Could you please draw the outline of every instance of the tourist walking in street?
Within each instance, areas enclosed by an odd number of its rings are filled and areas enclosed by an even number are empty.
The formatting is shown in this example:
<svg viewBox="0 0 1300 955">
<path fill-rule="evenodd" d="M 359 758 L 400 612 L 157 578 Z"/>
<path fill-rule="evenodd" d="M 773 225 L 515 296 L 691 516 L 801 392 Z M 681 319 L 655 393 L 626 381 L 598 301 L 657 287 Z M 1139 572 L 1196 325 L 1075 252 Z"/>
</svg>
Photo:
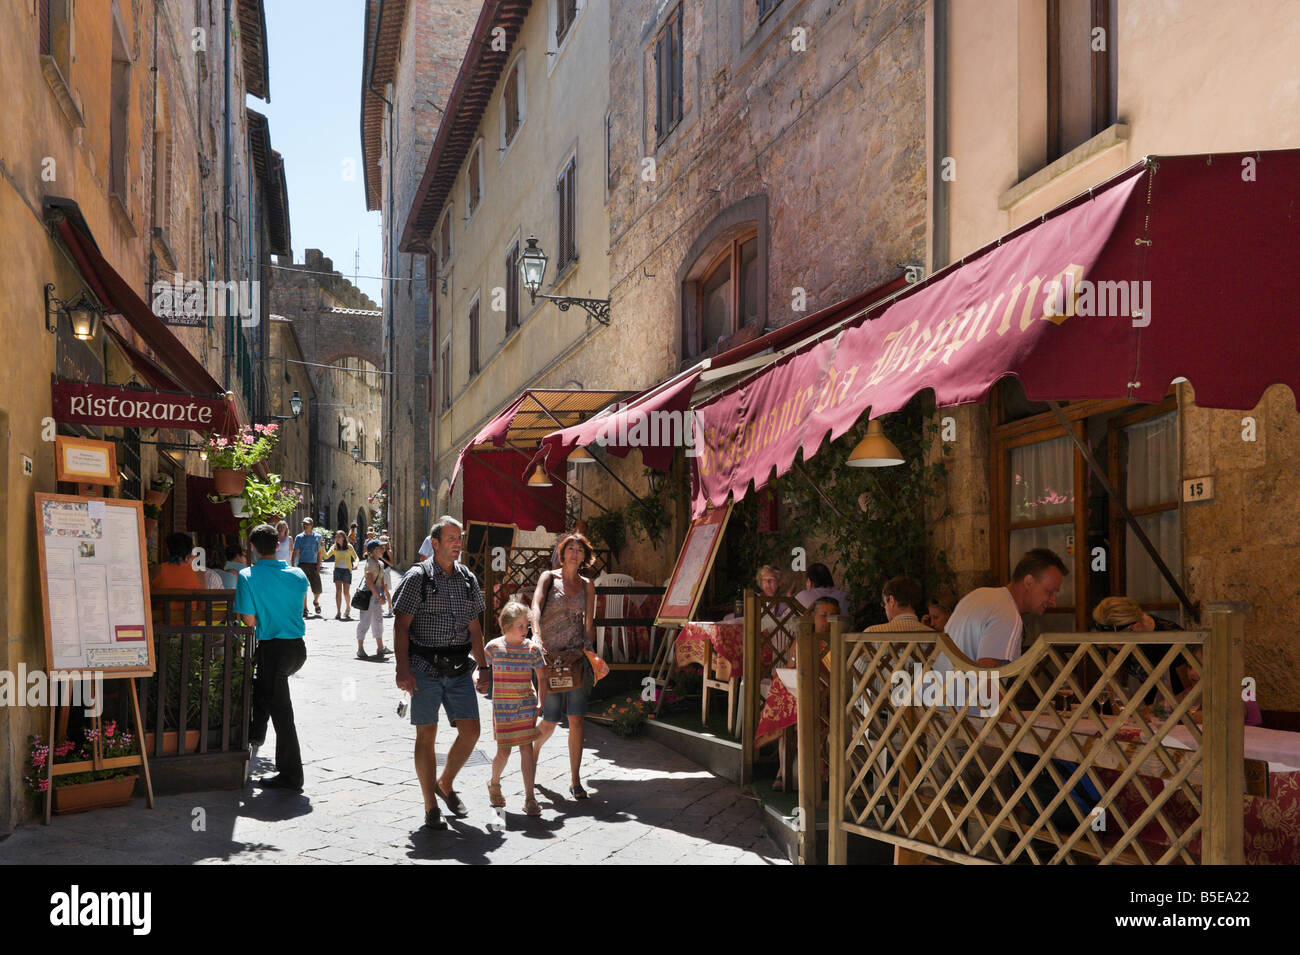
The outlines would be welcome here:
<svg viewBox="0 0 1300 955">
<path fill-rule="evenodd" d="M 594 674 L 585 652 L 594 649 L 594 622 L 595 592 L 594 581 L 581 573 L 590 565 L 593 550 L 585 538 L 577 533 L 566 536 L 560 543 L 561 568 L 542 573 L 535 591 L 532 604 L 535 637 L 542 643 L 547 663 L 549 693 L 545 696 L 542 718 L 534 748 L 534 757 L 540 760 L 540 750 L 560 722 L 567 716 L 571 778 L 570 795 L 576 799 L 587 799 L 587 794 L 581 784 L 580 773 L 588 695 L 594 683 Z"/>
<path fill-rule="evenodd" d="M 309 517 L 303 519 L 302 525 L 303 531 L 294 538 L 290 562 L 304 572 L 309 582 L 313 594 L 315 615 L 321 618 L 320 598 L 322 587 L 319 572 L 320 540 L 314 533 L 313 520 Z M 302 613 L 304 619 L 308 618 L 306 593 L 303 594 Z"/>
<path fill-rule="evenodd" d="M 350 524 L 349 532 L 346 536 L 349 543 L 355 547 L 359 545 L 358 538 L 358 525 L 355 521 Z"/>
<path fill-rule="evenodd" d="M 486 692 L 491 676 L 485 669 L 474 683 L 474 664 L 485 667 L 480 617 L 486 605 L 476 576 L 457 561 L 462 549 L 462 525 L 452 517 L 442 516 L 429 532 L 434 556 L 407 570 L 394 596 L 395 625 L 396 685 L 411 694 L 411 723 L 416 726 L 415 765 L 424 797 L 426 828 L 446 829 L 436 801 L 440 798 L 454 815 L 461 818 L 469 813 L 454 788 L 455 777 L 468 759 L 481 732 L 475 689 Z M 458 731 L 438 778 L 435 749 L 438 711 L 441 706 Z"/>
<path fill-rule="evenodd" d="M 336 620 L 350 621 L 350 587 L 352 580 L 352 569 L 359 560 L 359 556 L 343 531 L 338 529 L 329 548 L 321 560 L 334 560 L 333 580 L 335 587 L 336 611 Z"/>
<path fill-rule="evenodd" d="M 248 540 L 259 558 L 254 565 L 240 571 L 236 586 L 234 609 L 246 625 L 256 628 L 255 672 L 252 695 L 253 701 L 249 735 L 253 758 L 258 747 L 264 743 L 268 721 L 275 727 L 277 776 L 261 778 L 257 783 L 262 789 L 285 789 L 301 793 L 304 780 L 301 754 L 290 695 L 289 678 L 303 666 L 306 658 L 305 625 L 298 615 L 299 602 L 304 599 L 310 583 L 302 569 L 290 567 L 276 557 L 276 530 L 268 524 L 261 524 L 250 533 Z"/>
<path fill-rule="evenodd" d="M 534 675 L 544 700 L 547 684 L 542 647 L 528 638 L 529 608 L 517 601 L 510 600 L 497 617 L 503 635 L 487 644 L 485 654 L 492 678 L 493 726 L 497 751 L 492 763 L 492 775 L 487 787 L 492 807 L 503 808 L 506 804 L 500 785 L 500 777 L 508 762 L 512 747 L 518 747 L 525 790 L 524 813 L 531 816 L 541 815 L 541 810 L 534 796 L 536 762 L 533 747 L 537 734 L 536 723 L 540 712 L 533 688 Z"/>
<path fill-rule="evenodd" d="M 386 595 L 386 606 L 383 616 L 388 619 L 393 617 L 391 597 L 392 592 L 391 573 L 394 565 L 389 546 L 388 534 L 384 533 L 380 537 L 380 549 L 376 556 L 382 568 L 382 574 Z"/>
<path fill-rule="evenodd" d="M 292 562 L 293 539 L 289 533 L 289 526 L 286 521 L 281 520 L 276 524 L 277 538 L 276 558 L 288 564 Z"/>
<path fill-rule="evenodd" d="M 371 540 L 365 544 L 366 557 L 363 570 L 365 590 L 371 595 L 367 606 L 363 609 L 359 609 L 359 621 L 357 629 L 357 658 L 363 660 L 369 659 L 364 649 L 365 636 L 368 630 L 373 631 L 375 641 L 377 646 L 376 659 L 382 661 L 387 651 L 383 639 L 383 620 L 382 609 L 388 595 L 382 567 L 377 558 L 380 546 L 379 541 Z"/>
</svg>

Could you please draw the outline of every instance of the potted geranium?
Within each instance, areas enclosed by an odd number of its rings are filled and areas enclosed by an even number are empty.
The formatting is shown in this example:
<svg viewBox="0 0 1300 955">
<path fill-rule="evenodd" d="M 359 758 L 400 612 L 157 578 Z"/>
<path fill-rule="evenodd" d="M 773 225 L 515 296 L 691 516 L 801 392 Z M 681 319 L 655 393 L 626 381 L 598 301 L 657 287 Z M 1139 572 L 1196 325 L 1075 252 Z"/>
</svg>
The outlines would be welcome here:
<svg viewBox="0 0 1300 955">
<path fill-rule="evenodd" d="M 95 741 L 99 740 L 101 757 L 106 760 L 138 754 L 138 744 L 129 730 L 120 729 L 114 720 L 102 723 L 102 738 L 97 727 L 85 727 L 80 744 L 66 738 L 51 749 L 37 734 L 29 737 L 31 749 L 24 781 L 27 791 L 34 795 L 43 795 L 51 784 L 47 776 L 47 761 L 52 760 L 54 764 L 85 763 L 87 770 L 53 776 L 53 813 L 62 814 L 123 805 L 130 801 L 137 776 L 134 767 L 93 769 L 93 752 Z"/>
<path fill-rule="evenodd" d="M 245 535 L 259 524 L 268 522 L 271 518 L 289 513 L 299 506 L 302 498 L 302 492 L 296 488 L 283 486 L 278 475 L 270 474 L 264 482 L 255 475 L 247 476 L 239 496 L 229 498 L 234 516 L 241 518 L 240 525 Z"/>
<path fill-rule="evenodd" d="M 203 445 L 212 471 L 216 493 L 223 495 L 239 495 L 244 489 L 247 473 L 259 462 L 269 457 L 278 440 L 278 424 L 255 424 L 241 428 L 235 435 L 209 435 Z"/>
</svg>

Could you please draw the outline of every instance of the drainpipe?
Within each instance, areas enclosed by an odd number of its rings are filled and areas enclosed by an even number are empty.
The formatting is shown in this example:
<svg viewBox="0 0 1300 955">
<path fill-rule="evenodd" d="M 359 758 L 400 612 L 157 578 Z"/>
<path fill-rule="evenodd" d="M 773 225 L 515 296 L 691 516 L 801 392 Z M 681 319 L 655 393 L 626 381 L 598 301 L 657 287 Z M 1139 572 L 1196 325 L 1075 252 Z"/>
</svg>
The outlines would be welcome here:
<svg viewBox="0 0 1300 955">
<path fill-rule="evenodd" d="M 933 49 L 933 155 L 932 159 L 933 181 L 933 205 L 931 273 L 936 272 L 949 263 L 949 196 L 948 183 L 941 178 L 942 162 L 948 154 L 948 13 L 949 7 L 948 0 L 934 0 Z"/>
<path fill-rule="evenodd" d="M 230 283 L 229 223 L 231 180 L 231 138 L 230 134 L 231 112 L 231 0 L 224 0 L 223 42 L 224 62 L 223 70 L 224 82 L 223 99 L 224 103 L 223 118 L 223 191 L 222 214 L 223 282 Z M 224 375 L 223 382 L 227 390 L 232 390 L 232 370 L 233 350 L 236 339 L 231 323 L 230 308 L 225 308 L 226 329 L 223 368 Z"/>
</svg>

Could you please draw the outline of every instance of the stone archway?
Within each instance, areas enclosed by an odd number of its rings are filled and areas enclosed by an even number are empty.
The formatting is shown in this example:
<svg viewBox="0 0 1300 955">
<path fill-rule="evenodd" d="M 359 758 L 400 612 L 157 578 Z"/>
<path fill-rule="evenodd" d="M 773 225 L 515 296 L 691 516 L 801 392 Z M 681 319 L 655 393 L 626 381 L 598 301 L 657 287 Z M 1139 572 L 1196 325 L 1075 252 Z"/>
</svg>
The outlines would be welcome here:
<svg viewBox="0 0 1300 955">
<path fill-rule="evenodd" d="M 342 529 L 346 532 L 349 527 L 348 509 L 345 502 L 341 500 L 338 505 L 337 512 L 337 522 L 336 529 Z"/>
</svg>

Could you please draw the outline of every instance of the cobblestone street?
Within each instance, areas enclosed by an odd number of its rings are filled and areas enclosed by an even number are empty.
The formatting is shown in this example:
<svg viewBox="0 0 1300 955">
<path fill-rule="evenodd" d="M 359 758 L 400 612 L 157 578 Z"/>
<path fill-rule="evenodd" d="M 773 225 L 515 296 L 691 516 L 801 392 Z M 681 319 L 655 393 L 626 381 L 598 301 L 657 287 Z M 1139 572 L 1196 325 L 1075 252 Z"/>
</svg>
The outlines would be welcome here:
<svg viewBox="0 0 1300 955">
<path fill-rule="evenodd" d="M 582 773 L 590 799 L 578 803 L 567 796 L 567 733 L 561 727 L 548 743 L 537 771 L 542 817 L 525 817 L 517 753 L 502 779 L 508 805 L 502 817 L 488 806 L 486 789 L 492 753 L 490 702 L 480 696 L 483 736 L 456 784 L 471 813 L 444 832 L 420 832 L 424 809 L 412 759 L 414 729 L 395 713 L 394 663 L 355 660 L 354 625 L 335 621 L 329 616 L 307 623 L 308 661 L 290 683 L 307 772 L 303 795 L 253 789 L 160 797 L 152 812 L 139 797 L 130 806 L 56 818 L 48 828 L 31 819 L 0 844 L 0 863 L 88 864 L 460 862 L 464 863 L 785 864 L 762 827 L 759 804 L 679 755 L 647 739 L 623 740 L 601 727 L 589 726 Z M 252 771 L 255 777 L 272 770 L 273 730 Z M 455 734 L 445 723 L 440 725 L 438 748 L 440 765 Z M 391 642 L 392 619 L 385 620 L 386 642 Z"/>
</svg>

